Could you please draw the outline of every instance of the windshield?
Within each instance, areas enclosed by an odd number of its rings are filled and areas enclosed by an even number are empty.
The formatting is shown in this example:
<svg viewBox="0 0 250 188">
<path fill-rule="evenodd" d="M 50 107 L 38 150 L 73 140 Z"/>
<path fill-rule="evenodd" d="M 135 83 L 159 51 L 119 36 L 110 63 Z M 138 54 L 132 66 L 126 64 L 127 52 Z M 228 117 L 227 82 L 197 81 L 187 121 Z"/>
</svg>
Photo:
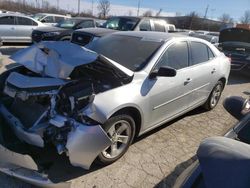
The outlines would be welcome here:
<svg viewBox="0 0 250 188">
<path fill-rule="evenodd" d="M 63 28 L 67 28 L 71 29 L 75 27 L 79 22 L 79 20 L 77 19 L 68 19 L 64 20 L 60 22 L 55 26 L 58 27 Z"/>
<path fill-rule="evenodd" d="M 38 21 L 39 21 L 46 16 L 43 14 L 36 14 L 32 16 L 32 18 Z"/>
<path fill-rule="evenodd" d="M 221 31 L 219 38 L 219 42 L 221 43 L 228 42 L 239 42 L 250 43 L 250 30 L 236 28 L 232 28 L 230 29 L 226 29 Z"/>
<path fill-rule="evenodd" d="M 98 40 L 92 42 L 86 46 L 84 47 L 86 47 L 113 60 L 127 68 L 133 71 L 138 71 L 142 69 L 148 62 L 152 56 L 163 43 L 162 41 L 157 41 L 155 40 L 138 37 L 128 36 L 115 34 L 117 35 L 110 35 L 103 37 Z"/>
<path fill-rule="evenodd" d="M 112 18 L 108 20 L 107 21 L 107 22 L 103 24 L 103 27 L 106 28 L 117 30 L 124 31 L 128 31 L 133 30 L 135 26 L 136 26 L 139 21 L 139 18 L 127 18 L 115 17 L 113 18 Z"/>
</svg>

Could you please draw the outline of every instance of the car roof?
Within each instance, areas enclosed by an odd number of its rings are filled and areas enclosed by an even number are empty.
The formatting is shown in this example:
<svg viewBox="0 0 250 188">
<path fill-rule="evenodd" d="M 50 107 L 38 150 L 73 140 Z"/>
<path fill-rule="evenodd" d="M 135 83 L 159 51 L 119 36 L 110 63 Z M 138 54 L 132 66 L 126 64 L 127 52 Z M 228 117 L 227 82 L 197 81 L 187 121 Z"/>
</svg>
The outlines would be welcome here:
<svg viewBox="0 0 250 188">
<path fill-rule="evenodd" d="M 25 14 L 17 13 L 2 13 L 1 12 L 0 17 L 5 16 L 17 16 L 28 17 L 30 16 L 23 15 Z"/>
<path fill-rule="evenodd" d="M 191 38 L 180 34 L 172 33 L 157 32 L 149 31 L 151 32 L 139 31 L 119 31 L 121 32 L 116 32 L 112 34 L 115 35 L 120 35 L 127 36 L 138 37 L 150 39 L 155 40 L 160 40 L 165 41 L 169 40 L 173 38 Z"/>
<path fill-rule="evenodd" d="M 21 17 L 28 18 L 36 22 L 40 22 L 36 20 L 29 16 L 23 14 L 17 13 L 2 13 L 1 15 L 0 13 L 0 17 L 6 16 L 10 16 Z"/>
<path fill-rule="evenodd" d="M 69 16 L 59 14 L 47 13 L 38 13 L 36 14 L 45 15 L 52 16 L 56 16 L 69 17 Z"/>
</svg>

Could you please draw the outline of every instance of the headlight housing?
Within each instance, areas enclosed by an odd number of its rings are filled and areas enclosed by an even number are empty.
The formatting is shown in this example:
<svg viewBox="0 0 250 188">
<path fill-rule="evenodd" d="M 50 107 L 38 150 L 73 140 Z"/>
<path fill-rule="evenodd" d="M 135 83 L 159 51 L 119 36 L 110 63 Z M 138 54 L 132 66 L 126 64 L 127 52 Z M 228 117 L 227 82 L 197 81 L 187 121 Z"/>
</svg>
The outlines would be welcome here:
<svg viewBox="0 0 250 188">
<path fill-rule="evenodd" d="M 60 35 L 60 32 L 47 32 L 49 33 L 44 33 L 43 36 L 46 37 L 51 37 L 55 36 Z"/>
</svg>

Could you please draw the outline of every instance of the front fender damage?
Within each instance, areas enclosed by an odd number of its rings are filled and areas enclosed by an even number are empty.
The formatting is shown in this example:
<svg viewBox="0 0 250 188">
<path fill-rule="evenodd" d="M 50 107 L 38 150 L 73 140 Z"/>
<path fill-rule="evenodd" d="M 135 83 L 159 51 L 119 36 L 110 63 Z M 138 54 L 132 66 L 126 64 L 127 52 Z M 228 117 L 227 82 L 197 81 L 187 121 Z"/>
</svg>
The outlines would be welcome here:
<svg viewBox="0 0 250 188">
<path fill-rule="evenodd" d="M 92 126 L 85 126 L 81 124 L 76 127 L 77 128 L 69 133 L 68 138 L 67 144 L 66 146 L 71 164 L 75 166 L 79 166 L 85 169 L 89 169 L 91 167 L 90 166 L 101 151 L 110 146 L 112 142 L 100 125 Z"/>
</svg>

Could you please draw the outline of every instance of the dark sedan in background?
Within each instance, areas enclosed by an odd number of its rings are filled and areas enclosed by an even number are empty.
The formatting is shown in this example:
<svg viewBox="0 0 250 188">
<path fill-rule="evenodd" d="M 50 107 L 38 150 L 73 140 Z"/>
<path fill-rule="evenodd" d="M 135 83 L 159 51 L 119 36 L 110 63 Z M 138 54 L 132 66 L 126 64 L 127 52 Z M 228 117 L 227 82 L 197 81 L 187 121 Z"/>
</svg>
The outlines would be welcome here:
<svg viewBox="0 0 250 188">
<path fill-rule="evenodd" d="M 246 29 L 238 28 L 230 28 L 221 31 L 219 39 L 219 48 L 223 53 L 224 51 L 225 55 L 231 58 L 231 70 L 235 72 L 241 71 L 240 72 L 245 75 L 249 75 L 250 67 L 250 30 Z"/>
<path fill-rule="evenodd" d="M 70 40 L 72 32 L 75 30 L 79 29 L 84 28 L 96 27 L 97 25 L 95 19 L 91 18 L 72 18 L 63 21 L 59 23 L 54 27 L 40 27 L 36 29 L 32 32 L 32 40 L 33 42 L 48 41 L 61 41 Z"/>
</svg>

